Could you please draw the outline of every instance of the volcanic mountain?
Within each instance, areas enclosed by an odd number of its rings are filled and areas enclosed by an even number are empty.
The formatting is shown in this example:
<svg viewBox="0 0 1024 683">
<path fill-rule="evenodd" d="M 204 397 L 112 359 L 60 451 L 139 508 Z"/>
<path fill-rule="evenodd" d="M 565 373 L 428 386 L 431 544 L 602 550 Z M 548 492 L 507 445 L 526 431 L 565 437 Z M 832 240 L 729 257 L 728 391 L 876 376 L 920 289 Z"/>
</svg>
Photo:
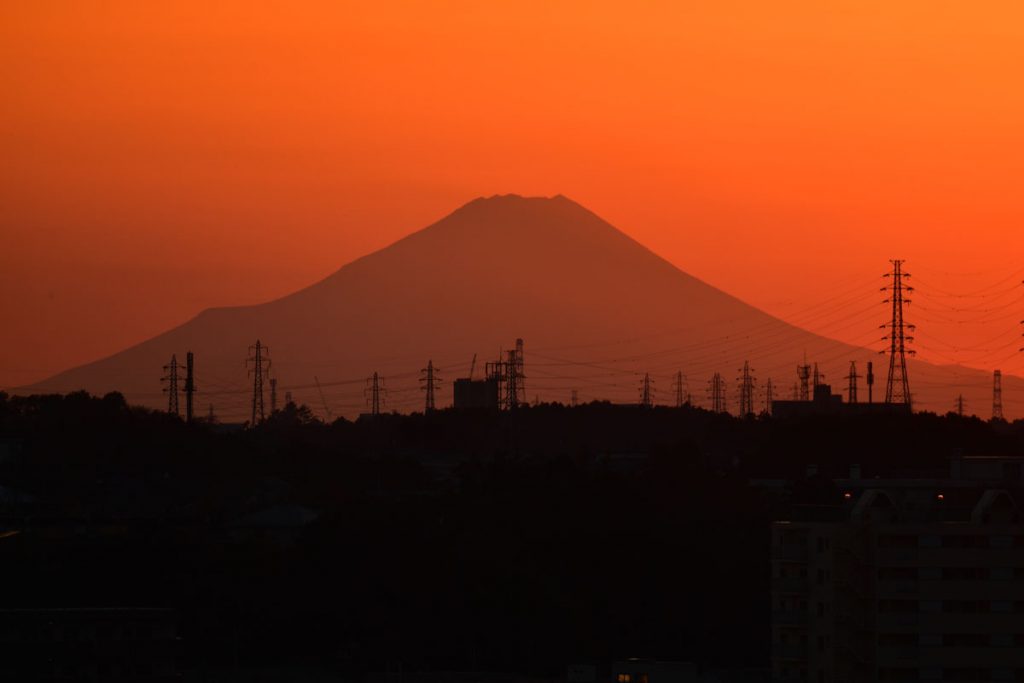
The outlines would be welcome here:
<svg viewBox="0 0 1024 683">
<path fill-rule="evenodd" d="M 270 375 L 277 379 L 279 400 L 287 393 L 319 411 L 351 416 L 364 410 L 365 378 L 378 371 L 387 392 L 385 409 L 421 410 L 420 371 L 432 359 L 442 379 L 438 404 L 451 403 L 450 380 L 467 375 L 476 354 L 476 375 L 519 337 L 525 340 L 526 397 L 567 402 L 574 388 L 581 401 L 600 399 L 635 403 L 641 376 L 651 373 L 660 402 L 670 403 L 672 377 L 678 369 L 685 373 L 695 404 L 706 404 L 706 384 L 716 371 L 723 375 L 730 408 L 735 408 L 737 370 L 749 360 L 761 382 L 774 377 L 777 398 L 788 395 L 802 358 L 818 362 L 839 391 L 850 360 L 875 363 L 875 400 L 884 396 L 886 357 L 807 332 L 771 316 L 679 270 L 580 205 L 564 197 L 528 198 L 511 195 L 476 199 L 436 223 L 374 253 L 347 264 L 322 281 L 290 295 L 260 305 L 208 309 L 181 326 L 107 358 L 62 373 L 30 389 L 34 391 L 121 391 L 132 401 L 154 406 L 166 405 L 157 377 L 174 353 L 182 364 L 187 350 L 195 352 L 198 403 L 203 413 L 210 404 L 222 419 L 245 419 L 253 391 L 244 360 L 257 338 L 269 349 Z M 991 376 L 980 371 L 911 362 L 910 377 L 917 407 L 946 412 L 959 392 L 975 407 L 990 402 Z M 1020 391 L 1020 380 L 1006 377 L 1007 398 Z"/>
</svg>

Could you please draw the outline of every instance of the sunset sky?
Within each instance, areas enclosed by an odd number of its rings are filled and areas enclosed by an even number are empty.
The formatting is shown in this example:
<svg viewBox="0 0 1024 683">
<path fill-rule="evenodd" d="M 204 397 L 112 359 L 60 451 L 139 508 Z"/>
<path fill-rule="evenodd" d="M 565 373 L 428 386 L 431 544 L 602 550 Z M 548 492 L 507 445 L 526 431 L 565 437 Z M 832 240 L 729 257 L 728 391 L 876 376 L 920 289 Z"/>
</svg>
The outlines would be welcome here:
<svg viewBox="0 0 1024 683">
<path fill-rule="evenodd" d="M 908 319 L 918 324 L 919 357 L 1024 375 L 1020 320 L 1024 315 L 1024 6 L 1003 2 L 426 2 L 60 2 L 41 0 L 0 7 L 0 237 L 0 386 L 15 386 L 111 353 L 183 322 L 206 307 L 260 302 L 293 291 L 439 218 L 477 196 L 504 193 L 570 196 L 686 271 L 772 313 L 827 336 L 882 348 L 882 274 L 891 258 L 904 258 L 918 288 Z"/>
</svg>

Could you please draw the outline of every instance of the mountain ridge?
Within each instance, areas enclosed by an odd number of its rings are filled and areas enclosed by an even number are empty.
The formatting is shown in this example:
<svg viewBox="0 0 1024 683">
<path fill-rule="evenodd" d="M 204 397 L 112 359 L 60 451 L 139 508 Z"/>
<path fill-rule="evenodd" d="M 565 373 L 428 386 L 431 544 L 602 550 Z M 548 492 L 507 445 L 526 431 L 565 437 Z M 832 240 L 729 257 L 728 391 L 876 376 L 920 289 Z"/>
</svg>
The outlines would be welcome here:
<svg viewBox="0 0 1024 683">
<path fill-rule="evenodd" d="M 188 321 L 108 357 L 60 373 L 29 390 L 119 390 L 140 403 L 158 406 L 163 399 L 154 377 L 174 352 L 196 351 L 198 386 L 227 416 L 243 416 L 247 388 L 242 360 L 248 347 L 259 337 L 269 348 L 282 391 L 293 389 L 298 400 L 318 405 L 319 399 L 307 390 L 312 378 L 346 377 L 353 391 L 332 390 L 338 413 L 355 414 L 362 407 L 356 380 L 377 370 L 401 379 L 391 406 L 405 411 L 417 407 L 416 383 L 404 381 L 430 359 L 457 372 L 475 352 L 487 359 L 518 337 L 527 338 L 527 351 L 573 347 L 616 351 L 608 363 L 619 371 L 594 371 L 587 353 L 562 364 L 549 360 L 534 364 L 531 382 L 538 398 L 567 401 L 570 385 L 577 385 L 584 398 L 635 399 L 630 382 L 645 369 L 663 377 L 675 366 L 702 382 L 714 371 L 729 376 L 748 359 L 767 377 L 788 377 L 805 350 L 835 375 L 835 365 L 878 358 L 876 353 L 812 334 L 750 305 L 689 274 L 568 197 L 493 196 L 474 199 L 439 220 L 380 249 L 350 262 L 305 288 L 256 305 L 206 308 Z M 981 390 L 981 371 L 949 370 L 914 362 L 911 371 L 965 376 Z M 928 403 L 940 406 L 940 400 L 929 390 Z"/>
</svg>

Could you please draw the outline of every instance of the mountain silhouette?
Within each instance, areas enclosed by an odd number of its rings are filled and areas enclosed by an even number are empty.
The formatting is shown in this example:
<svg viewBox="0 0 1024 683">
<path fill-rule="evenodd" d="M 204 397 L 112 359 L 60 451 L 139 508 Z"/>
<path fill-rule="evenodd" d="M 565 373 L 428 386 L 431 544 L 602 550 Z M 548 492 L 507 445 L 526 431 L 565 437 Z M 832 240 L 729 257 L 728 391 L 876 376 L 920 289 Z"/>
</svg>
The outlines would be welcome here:
<svg viewBox="0 0 1024 683">
<path fill-rule="evenodd" d="M 562 196 L 534 198 L 509 195 L 475 199 L 436 223 L 374 253 L 351 262 L 320 282 L 280 299 L 257 305 L 208 309 L 179 327 L 104 359 L 63 372 L 29 389 L 33 391 L 121 391 L 132 401 L 153 406 L 166 405 L 158 378 L 173 353 L 183 363 L 186 350 L 196 353 L 197 414 L 211 404 L 222 419 L 243 419 L 248 413 L 251 390 L 245 363 L 248 348 L 258 339 L 268 348 L 281 402 L 285 392 L 323 412 L 352 416 L 364 410 L 364 379 L 376 371 L 384 377 L 387 410 L 420 410 L 419 371 L 431 358 L 445 382 L 438 393 L 438 406 L 451 403 L 450 381 L 469 372 L 470 360 L 477 353 L 476 376 L 518 337 L 525 340 L 527 399 L 567 401 L 575 388 L 581 400 L 635 401 L 642 374 L 652 373 L 658 402 L 672 403 L 671 378 L 678 369 L 686 374 L 695 403 L 706 406 L 705 387 L 715 371 L 725 379 L 730 408 L 735 408 L 737 370 L 749 359 L 761 386 L 772 377 L 777 398 L 788 398 L 803 356 L 819 365 L 836 391 L 845 390 L 845 374 L 852 359 L 863 375 L 867 360 L 875 363 L 875 401 L 884 399 L 887 359 L 874 349 L 857 348 L 807 332 L 771 316 L 679 270 L 585 208 Z M 910 380 L 917 407 L 947 413 L 959 392 L 986 418 L 991 401 L 991 376 L 980 371 L 910 362 Z M 1021 382 L 1008 376 L 1004 380 L 1006 412 L 1013 415 Z M 861 379 L 861 401 L 868 395 Z M 887 315 L 880 303 L 880 322 Z"/>
</svg>

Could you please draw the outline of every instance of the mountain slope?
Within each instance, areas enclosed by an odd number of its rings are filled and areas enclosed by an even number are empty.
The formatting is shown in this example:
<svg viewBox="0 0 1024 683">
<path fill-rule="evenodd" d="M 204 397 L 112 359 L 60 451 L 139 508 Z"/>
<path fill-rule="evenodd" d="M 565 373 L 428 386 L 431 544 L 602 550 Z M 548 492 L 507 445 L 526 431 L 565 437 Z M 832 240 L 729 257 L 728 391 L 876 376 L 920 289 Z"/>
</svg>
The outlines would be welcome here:
<svg viewBox="0 0 1024 683">
<path fill-rule="evenodd" d="M 187 349 L 196 352 L 198 406 L 212 404 L 225 420 L 245 417 L 250 396 L 243 358 L 258 337 L 269 348 L 282 399 L 285 391 L 319 409 L 321 402 L 312 378 L 319 377 L 333 413 L 352 415 L 363 409 L 364 378 L 376 370 L 384 375 L 389 408 L 408 411 L 421 405 L 417 371 L 432 358 L 447 380 L 466 374 L 472 354 L 479 353 L 478 370 L 518 336 L 526 339 L 527 395 L 565 402 L 575 387 L 581 399 L 635 400 L 639 374 L 652 372 L 663 402 L 668 402 L 670 376 L 679 368 L 688 375 L 694 398 L 701 403 L 710 374 L 721 371 L 732 399 L 737 369 L 749 359 L 760 378 L 775 377 L 776 386 L 790 386 L 804 352 L 834 379 L 845 373 L 849 360 L 876 362 L 876 398 L 884 392 L 884 357 L 800 330 L 687 275 L 576 203 L 564 197 L 542 198 L 499 196 L 474 200 L 440 221 L 381 250 L 350 263 L 322 281 L 283 298 L 260 305 L 206 310 L 188 323 L 103 360 L 64 372 L 32 389 L 62 391 L 84 388 L 97 393 L 116 389 L 142 404 L 161 405 L 159 370 L 175 352 L 181 362 Z M 921 407 L 946 411 L 961 385 L 972 406 L 984 405 L 991 381 L 985 373 L 912 363 L 911 386 Z M 450 384 L 440 390 L 440 403 L 450 402 Z M 1016 381 L 1007 377 L 1005 391 L 1010 398 Z"/>
</svg>

